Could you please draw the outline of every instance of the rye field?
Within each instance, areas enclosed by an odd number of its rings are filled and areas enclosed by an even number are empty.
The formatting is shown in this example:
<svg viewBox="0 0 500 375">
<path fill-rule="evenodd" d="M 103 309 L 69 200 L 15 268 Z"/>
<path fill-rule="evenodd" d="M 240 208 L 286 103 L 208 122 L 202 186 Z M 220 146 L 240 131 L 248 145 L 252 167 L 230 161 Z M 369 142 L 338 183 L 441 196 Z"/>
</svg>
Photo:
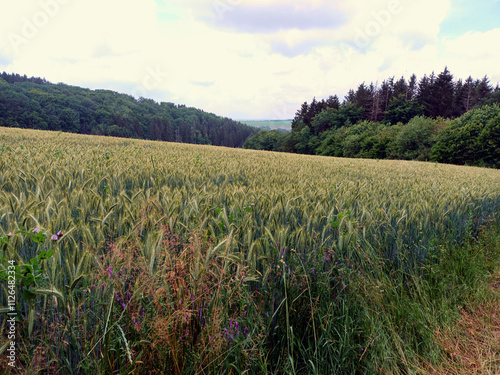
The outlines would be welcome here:
<svg viewBox="0 0 500 375">
<path fill-rule="evenodd" d="M 476 290 L 494 254 L 477 250 L 478 232 L 497 229 L 500 217 L 500 170 L 415 162 L 332 158 L 6 128 L 0 128 L 0 305 L 2 332 L 9 331 L 9 318 L 15 316 L 15 368 L 7 364 L 10 341 L 4 333 L 0 338 L 0 363 L 7 373 L 82 374 L 417 374 L 423 363 L 437 363 L 443 354 L 434 337 L 435 327 L 453 322 L 457 306 Z"/>
</svg>

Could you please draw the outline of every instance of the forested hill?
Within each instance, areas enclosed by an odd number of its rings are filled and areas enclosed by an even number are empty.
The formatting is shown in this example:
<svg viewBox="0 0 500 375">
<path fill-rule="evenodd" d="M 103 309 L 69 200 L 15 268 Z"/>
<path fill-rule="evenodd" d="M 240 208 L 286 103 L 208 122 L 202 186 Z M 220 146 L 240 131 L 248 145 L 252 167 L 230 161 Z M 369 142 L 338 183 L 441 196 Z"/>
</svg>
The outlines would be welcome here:
<svg viewBox="0 0 500 375">
<path fill-rule="evenodd" d="M 108 90 L 93 90 L 62 84 L 53 84 L 41 78 L 23 76 L 16 74 L 8 74 L 4 72 L 0 76 L 0 126 L 62 131 L 66 132 L 168 141 L 232 147 L 241 147 L 247 138 L 256 133 L 259 129 L 197 109 L 171 103 L 158 103 L 154 100 L 141 98 L 137 100 L 131 96 Z"/>
</svg>

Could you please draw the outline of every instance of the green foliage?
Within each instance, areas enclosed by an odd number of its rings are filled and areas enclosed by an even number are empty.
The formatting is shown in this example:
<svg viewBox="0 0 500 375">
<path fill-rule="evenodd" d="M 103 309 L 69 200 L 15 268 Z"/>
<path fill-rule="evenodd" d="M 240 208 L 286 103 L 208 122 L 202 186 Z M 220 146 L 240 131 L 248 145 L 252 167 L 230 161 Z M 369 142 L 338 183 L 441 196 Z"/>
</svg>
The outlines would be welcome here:
<svg viewBox="0 0 500 375">
<path fill-rule="evenodd" d="M 428 160 L 428 154 L 430 150 L 430 146 L 432 141 L 432 131 L 434 124 L 433 120 L 425 117 L 415 117 L 410 120 L 408 124 L 404 125 L 398 133 L 394 140 L 394 150 L 398 158 L 409 160 Z"/>
<path fill-rule="evenodd" d="M 431 160 L 445 163 L 462 164 L 495 167 L 500 167 L 500 140 L 499 136 L 500 128 L 500 108 L 498 104 L 491 106 L 486 106 L 472 110 L 459 118 L 452 121 L 449 127 L 448 127 L 436 137 L 436 143 L 432 149 Z"/>
<path fill-rule="evenodd" d="M 262 130 L 246 140 L 243 147 L 247 149 L 261 150 L 272 151 L 278 151 L 283 152 L 285 143 L 290 136 L 290 133 L 277 130 Z"/>
<path fill-rule="evenodd" d="M 348 127 L 357 123 L 363 119 L 363 115 L 364 109 L 353 104 L 348 104 L 337 109 L 331 108 L 327 108 L 315 116 L 312 121 L 312 127 L 316 135 L 326 130 L 333 129 L 337 129 L 343 127 Z"/>
<path fill-rule="evenodd" d="M 385 121 L 386 123 L 395 125 L 399 122 L 403 123 L 407 123 L 413 118 L 417 116 L 422 116 L 424 113 L 424 109 L 418 102 L 414 101 L 407 101 L 405 95 L 400 95 L 399 97 L 391 99 L 388 105 L 387 109 L 385 113 Z"/>
</svg>

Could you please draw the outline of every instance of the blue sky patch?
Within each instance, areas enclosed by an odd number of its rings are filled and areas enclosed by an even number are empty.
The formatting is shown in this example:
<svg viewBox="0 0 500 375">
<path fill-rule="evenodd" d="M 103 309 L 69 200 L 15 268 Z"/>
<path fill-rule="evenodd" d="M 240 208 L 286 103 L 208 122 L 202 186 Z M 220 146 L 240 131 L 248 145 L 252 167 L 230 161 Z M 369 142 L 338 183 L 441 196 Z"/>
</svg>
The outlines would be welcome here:
<svg viewBox="0 0 500 375">
<path fill-rule="evenodd" d="M 496 28 L 500 28 L 500 0 L 478 0 L 474 1 L 458 0 L 453 0 L 451 10 L 448 16 L 440 26 L 440 37 L 456 38 L 467 32 L 475 31 L 478 32 L 485 32 Z"/>
</svg>

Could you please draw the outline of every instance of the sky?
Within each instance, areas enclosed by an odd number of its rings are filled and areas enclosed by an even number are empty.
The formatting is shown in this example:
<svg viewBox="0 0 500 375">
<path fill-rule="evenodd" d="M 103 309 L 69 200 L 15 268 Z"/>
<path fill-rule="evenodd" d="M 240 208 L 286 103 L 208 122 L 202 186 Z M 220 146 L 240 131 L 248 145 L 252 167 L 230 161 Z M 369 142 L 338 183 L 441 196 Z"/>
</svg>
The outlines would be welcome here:
<svg viewBox="0 0 500 375">
<path fill-rule="evenodd" d="M 425 74 L 439 73 L 447 66 L 456 79 L 466 79 L 469 75 L 478 80 L 487 75 L 494 87 L 500 80 L 500 0 L 300 0 L 294 1 L 274 0 L 0 0 L 0 71 L 44 78 L 53 83 L 62 83 L 94 89 L 108 89 L 140 97 L 186 105 L 238 120 L 263 119 L 291 119 L 302 103 L 336 94 L 342 99 L 349 89 L 356 89 L 362 82 L 379 84 L 389 77 L 408 79 L 414 72 L 419 79 Z"/>
</svg>

